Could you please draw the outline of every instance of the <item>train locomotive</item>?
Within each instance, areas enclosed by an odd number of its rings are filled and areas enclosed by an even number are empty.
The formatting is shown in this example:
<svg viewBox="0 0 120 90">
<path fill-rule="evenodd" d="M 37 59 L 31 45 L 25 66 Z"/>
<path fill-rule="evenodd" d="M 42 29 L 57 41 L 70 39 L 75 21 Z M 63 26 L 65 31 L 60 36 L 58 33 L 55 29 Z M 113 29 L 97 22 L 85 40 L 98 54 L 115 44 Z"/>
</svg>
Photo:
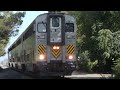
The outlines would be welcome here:
<svg viewBox="0 0 120 90">
<path fill-rule="evenodd" d="M 76 32 L 77 30 L 76 19 L 71 15 L 60 12 L 50 11 L 47 13 L 45 13 L 38 16 L 36 18 L 18 38 L 9 48 L 8 51 L 9 67 L 24 71 L 27 71 L 35 73 L 39 73 L 40 75 L 49 76 L 58 76 L 71 75 L 74 70 L 75 70 L 76 66 Z"/>
</svg>

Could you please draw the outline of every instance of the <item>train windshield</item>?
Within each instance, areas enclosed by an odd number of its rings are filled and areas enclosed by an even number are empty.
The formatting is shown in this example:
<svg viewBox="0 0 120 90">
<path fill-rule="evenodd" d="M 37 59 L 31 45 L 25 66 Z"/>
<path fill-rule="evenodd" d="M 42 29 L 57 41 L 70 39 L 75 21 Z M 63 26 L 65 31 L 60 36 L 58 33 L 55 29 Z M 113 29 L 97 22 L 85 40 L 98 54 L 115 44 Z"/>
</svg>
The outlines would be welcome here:
<svg viewBox="0 0 120 90">
<path fill-rule="evenodd" d="M 59 17 L 53 17 L 52 20 L 52 27 L 59 27 Z"/>
<path fill-rule="evenodd" d="M 38 32 L 41 33 L 46 32 L 46 24 L 42 23 L 39 23 L 38 26 Z"/>
<path fill-rule="evenodd" d="M 66 27 L 64 28 L 66 28 L 66 32 L 74 32 L 74 24 L 72 23 L 66 23 Z"/>
</svg>

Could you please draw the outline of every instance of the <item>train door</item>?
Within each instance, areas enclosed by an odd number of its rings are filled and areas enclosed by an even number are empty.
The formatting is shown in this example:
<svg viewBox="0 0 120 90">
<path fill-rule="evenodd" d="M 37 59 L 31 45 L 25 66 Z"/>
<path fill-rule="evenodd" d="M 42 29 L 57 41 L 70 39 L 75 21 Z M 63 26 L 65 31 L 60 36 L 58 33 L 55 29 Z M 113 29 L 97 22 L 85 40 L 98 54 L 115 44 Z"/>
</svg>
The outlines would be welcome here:
<svg viewBox="0 0 120 90">
<path fill-rule="evenodd" d="M 48 29 L 47 36 L 48 36 L 47 40 L 47 44 L 49 47 L 49 53 L 47 61 L 49 62 L 57 60 L 62 61 L 63 59 L 63 46 L 65 43 L 65 39 L 64 35 L 65 37 L 64 33 L 65 35 L 64 30 L 64 19 L 63 15 L 58 15 L 60 14 L 56 15 L 52 14 L 53 15 L 49 15 L 48 18 L 48 24 L 47 31 Z"/>
</svg>

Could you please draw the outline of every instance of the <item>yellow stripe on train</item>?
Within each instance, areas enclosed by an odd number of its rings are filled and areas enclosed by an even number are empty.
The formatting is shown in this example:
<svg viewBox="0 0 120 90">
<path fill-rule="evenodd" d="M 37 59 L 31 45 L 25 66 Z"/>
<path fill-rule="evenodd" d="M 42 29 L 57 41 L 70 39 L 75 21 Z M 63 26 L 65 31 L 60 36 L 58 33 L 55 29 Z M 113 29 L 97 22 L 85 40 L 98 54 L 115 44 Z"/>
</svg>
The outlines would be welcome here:
<svg viewBox="0 0 120 90">
<path fill-rule="evenodd" d="M 69 54 L 74 54 L 75 50 L 75 49 L 74 45 L 67 45 L 66 48 L 66 53 Z"/>
<path fill-rule="evenodd" d="M 38 48 L 38 54 L 45 54 L 46 50 L 46 46 L 44 45 L 39 45 Z"/>
<path fill-rule="evenodd" d="M 61 48 L 57 49 L 59 50 L 54 50 L 52 46 L 51 49 L 51 51 L 52 55 L 56 58 L 58 58 L 61 53 Z"/>
</svg>

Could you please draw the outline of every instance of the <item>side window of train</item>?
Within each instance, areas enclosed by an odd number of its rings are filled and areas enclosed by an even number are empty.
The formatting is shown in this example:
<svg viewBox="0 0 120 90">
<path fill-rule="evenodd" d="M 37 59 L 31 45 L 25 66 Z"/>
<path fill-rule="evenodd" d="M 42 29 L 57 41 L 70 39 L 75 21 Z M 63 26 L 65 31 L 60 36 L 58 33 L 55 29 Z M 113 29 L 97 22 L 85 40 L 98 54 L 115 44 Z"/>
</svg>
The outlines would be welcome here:
<svg viewBox="0 0 120 90">
<path fill-rule="evenodd" d="M 12 61 L 14 62 L 14 57 Z"/>
<path fill-rule="evenodd" d="M 29 61 L 29 54 L 27 54 L 27 61 Z"/>
<path fill-rule="evenodd" d="M 24 49 L 24 61 L 26 61 L 26 51 Z"/>
<path fill-rule="evenodd" d="M 20 62 L 20 57 L 16 58 L 18 59 L 18 62 Z"/>
<path fill-rule="evenodd" d="M 65 27 L 65 31 L 68 32 L 74 32 L 74 24 L 72 23 L 66 23 Z"/>
<path fill-rule="evenodd" d="M 23 55 L 21 55 L 21 60 L 23 63 Z"/>
<path fill-rule="evenodd" d="M 38 29 L 36 30 L 40 33 L 45 33 L 46 31 L 46 24 L 44 23 L 38 23 L 37 27 Z"/>
<path fill-rule="evenodd" d="M 33 61 L 34 59 L 34 49 L 33 51 Z"/>
</svg>

